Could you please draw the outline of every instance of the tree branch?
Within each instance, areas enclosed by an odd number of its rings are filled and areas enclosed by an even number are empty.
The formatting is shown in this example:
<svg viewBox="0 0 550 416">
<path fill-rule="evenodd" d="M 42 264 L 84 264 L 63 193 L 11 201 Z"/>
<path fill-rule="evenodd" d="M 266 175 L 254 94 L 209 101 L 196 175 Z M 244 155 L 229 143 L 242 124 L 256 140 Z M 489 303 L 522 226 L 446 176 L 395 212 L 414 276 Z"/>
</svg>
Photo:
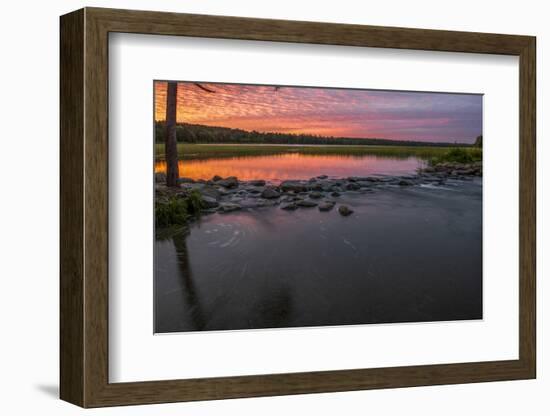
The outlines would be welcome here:
<svg viewBox="0 0 550 416">
<path fill-rule="evenodd" d="M 215 91 L 203 86 L 204 85 L 202 85 L 198 83 L 194 83 L 194 85 L 203 90 L 209 93 L 215 93 Z"/>
</svg>

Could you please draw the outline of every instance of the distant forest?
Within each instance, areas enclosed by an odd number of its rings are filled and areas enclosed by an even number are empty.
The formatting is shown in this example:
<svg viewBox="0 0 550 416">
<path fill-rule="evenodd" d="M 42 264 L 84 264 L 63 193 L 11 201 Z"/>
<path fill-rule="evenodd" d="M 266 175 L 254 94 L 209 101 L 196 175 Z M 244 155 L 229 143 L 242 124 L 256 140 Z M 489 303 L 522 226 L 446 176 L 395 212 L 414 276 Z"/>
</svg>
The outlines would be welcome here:
<svg viewBox="0 0 550 416">
<path fill-rule="evenodd" d="M 478 143 L 481 144 L 481 137 L 472 140 L 472 144 L 447 142 L 429 143 L 417 141 L 394 140 L 374 138 L 360 138 L 330 137 L 302 134 L 290 134 L 269 132 L 265 133 L 254 131 L 248 131 L 223 127 L 214 127 L 196 124 L 178 123 L 176 127 L 176 134 L 177 142 L 186 143 L 216 143 L 239 144 L 273 144 L 340 145 L 374 145 L 417 146 L 466 147 L 472 146 Z M 156 121 L 155 126 L 155 143 L 164 143 L 165 121 Z"/>
</svg>

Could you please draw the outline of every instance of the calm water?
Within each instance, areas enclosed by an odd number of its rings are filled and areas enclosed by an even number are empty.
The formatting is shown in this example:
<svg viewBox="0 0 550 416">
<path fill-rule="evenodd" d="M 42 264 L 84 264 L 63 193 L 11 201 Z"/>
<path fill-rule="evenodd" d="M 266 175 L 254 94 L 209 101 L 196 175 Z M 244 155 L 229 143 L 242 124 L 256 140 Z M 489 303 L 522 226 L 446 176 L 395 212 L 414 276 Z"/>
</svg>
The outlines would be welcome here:
<svg viewBox="0 0 550 416">
<path fill-rule="evenodd" d="M 356 176 L 364 176 L 374 174 L 398 175 L 415 173 L 417 168 L 423 166 L 424 162 L 416 157 L 402 158 L 393 158 L 368 155 L 362 156 L 320 155 L 306 155 L 295 153 L 277 155 L 224 158 L 201 160 L 179 160 L 179 176 L 197 179 L 211 179 L 215 174 L 223 177 L 235 176 L 242 180 L 262 179 L 274 182 L 279 182 L 286 179 L 308 179 L 323 174 L 339 177 Z M 155 172 L 166 171 L 166 163 L 160 160 L 155 163 Z"/>
<path fill-rule="evenodd" d="M 344 195 L 341 200 L 354 208 L 355 212 L 351 217 L 341 217 L 336 210 L 321 212 L 314 208 L 288 212 L 275 207 L 225 214 L 208 215 L 190 227 L 190 231 L 156 243 L 155 314 L 156 332 L 286 327 L 474 319 L 482 318 L 482 212 L 481 183 L 476 181 L 436 188 L 420 187 L 388 189 L 365 195 Z M 370 159 L 349 161 L 354 167 L 342 167 L 348 176 L 369 167 L 371 163 L 385 163 Z M 297 177 L 299 173 L 307 177 L 319 175 L 323 170 L 312 172 L 295 165 L 289 176 Z M 271 167 L 258 163 L 250 174 L 265 178 Z M 242 173 L 229 173 L 231 162 L 226 159 L 227 174 L 219 170 L 211 173 L 247 177 Z M 268 158 L 282 164 L 292 158 Z M 401 166 L 411 167 L 417 161 L 405 160 Z M 323 163 L 331 163 L 332 157 L 327 157 Z"/>
</svg>

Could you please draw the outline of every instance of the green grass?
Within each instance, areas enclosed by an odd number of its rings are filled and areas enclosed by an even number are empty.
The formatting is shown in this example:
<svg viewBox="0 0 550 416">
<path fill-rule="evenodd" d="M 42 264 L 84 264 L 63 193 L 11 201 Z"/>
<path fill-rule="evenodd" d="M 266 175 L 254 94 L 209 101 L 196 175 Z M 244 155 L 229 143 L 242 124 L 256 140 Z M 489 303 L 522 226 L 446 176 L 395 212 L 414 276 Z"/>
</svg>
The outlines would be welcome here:
<svg viewBox="0 0 550 416">
<path fill-rule="evenodd" d="M 431 165 L 436 165 L 442 163 L 458 163 L 465 164 L 470 163 L 477 162 L 482 160 L 482 152 L 480 148 L 453 148 L 440 155 L 434 157 L 429 160 Z"/>
<path fill-rule="evenodd" d="M 163 198 L 157 198 L 155 204 L 155 223 L 156 227 L 161 228 L 186 225 L 191 217 L 199 215 L 202 207 L 202 202 L 200 193 L 196 190 L 192 190 L 189 194 L 182 196 L 171 196 L 165 199 Z"/>
<path fill-rule="evenodd" d="M 271 145 L 243 145 L 221 144 L 211 145 L 178 143 L 178 157 L 185 160 L 202 159 L 275 155 L 279 154 L 296 153 L 311 155 L 327 155 L 360 156 L 369 155 L 400 158 L 405 158 L 414 156 L 425 159 L 431 159 L 445 156 L 449 151 L 449 147 L 421 146 L 376 146 L 354 145 L 299 146 Z M 479 148 L 457 148 L 456 149 L 476 157 L 477 153 L 482 154 Z M 155 152 L 158 159 L 164 158 L 164 144 L 156 144 Z"/>
</svg>

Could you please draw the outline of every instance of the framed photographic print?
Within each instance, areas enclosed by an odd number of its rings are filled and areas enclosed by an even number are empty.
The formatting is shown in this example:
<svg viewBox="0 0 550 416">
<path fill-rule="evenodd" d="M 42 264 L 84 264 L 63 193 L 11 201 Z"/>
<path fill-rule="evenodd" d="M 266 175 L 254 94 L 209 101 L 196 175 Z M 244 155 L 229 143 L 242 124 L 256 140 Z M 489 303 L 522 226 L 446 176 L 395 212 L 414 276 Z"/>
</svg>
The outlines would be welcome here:
<svg viewBox="0 0 550 416">
<path fill-rule="evenodd" d="M 535 292 L 535 37 L 89 8 L 61 16 L 61 399 L 88 407 L 527 379 L 536 375 Z"/>
</svg>

